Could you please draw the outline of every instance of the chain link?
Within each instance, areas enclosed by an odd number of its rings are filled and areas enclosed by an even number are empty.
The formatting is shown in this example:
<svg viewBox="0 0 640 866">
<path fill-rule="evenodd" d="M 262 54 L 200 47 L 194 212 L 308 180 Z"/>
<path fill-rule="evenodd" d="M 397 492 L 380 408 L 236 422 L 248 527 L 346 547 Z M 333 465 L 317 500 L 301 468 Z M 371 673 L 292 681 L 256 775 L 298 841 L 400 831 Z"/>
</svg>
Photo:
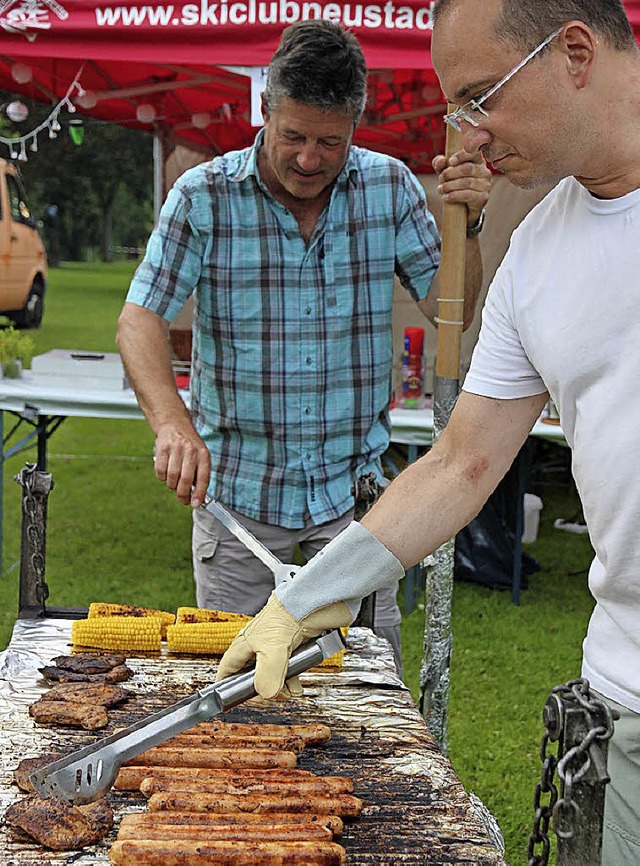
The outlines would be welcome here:
<svg viewBox="0 0 640 866">
<path fill-rule="evenodd" d="M 44 521 L 38 519 L 37 506 L 37 498 L 35 494 L 37 465 L 28 463 L 14 479 L 23 486 L 23 507 L 26 536 L 31 549 L 30 565 L 35 579 L 34 589 L 36 598 L 39 604 L 43 606 L 49 595 L 49 589 L 45 579 L 45 557 L 44 553 L 45 535 Z"/>
<path fill-rule="evenodd" d="M 542 737 L 540 755 L 543 764 L 540 782 L 536 784 L 534 795 L 534 812 L 533 830 L 529 837 L 527 866 L 548 866 L 550 853 L 549 827 L 550 822 L 557 836 L 564 840 L 572 839 L 582 811 L 574 798 L 574 785 L 582 780 L 591 767 L 592 761 L 588 750 L 595 741 L 605 741 L 612 736 L 614 728 L 614 717 L 612 711 L 604 702 L 590 694 L 589 683 L 585 678 L 581 678 L 553 688 L 543 714 L 546 730 Z M 588 725 L 587 732 L 580 742 L 566 751 L 563 734 L 566 710 L 569 706 L 583 708 Z M 559 741 L 556 755 L 547 752 L 549 741 Z M 558 788 L 554 781 L 555 771 L 562 783 L 562 797 L 558 797 Z M 542 794 L 550 795 L 547 803 L 542 802 Z"/>
</svg>

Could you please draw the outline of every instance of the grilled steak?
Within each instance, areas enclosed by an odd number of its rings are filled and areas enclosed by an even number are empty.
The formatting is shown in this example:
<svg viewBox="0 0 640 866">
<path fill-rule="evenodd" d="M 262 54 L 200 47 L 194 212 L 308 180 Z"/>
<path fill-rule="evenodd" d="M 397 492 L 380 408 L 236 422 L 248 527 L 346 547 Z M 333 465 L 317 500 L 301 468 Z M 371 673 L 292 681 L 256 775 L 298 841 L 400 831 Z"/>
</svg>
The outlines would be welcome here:
<svg viewBox="0 0 640 866">
<path fill-rule="evenodd" d="M 95 730 L 105 727 L 108 723 L 108 716 L 105 707 L 101 705 L 91 705 L 84 703 L 69 701 L 40 700 L 29 706 L 29 712 L 37 723 L 45 725 L 57 724 L 81 727 L 90 730 Z"/>
<path fill-rule="evenodd" d="M 26 758 L 20 761 L 19 765 L 13 770 L 13 778 L 17 785 L 23 790 L 29 792 L 35 791 L 29 780 L 30 775 L 36 770 L 48 765 L 62 757 L 61 754 L 50 753 L 46 755 L 42 755 L 32 758 Z"/>
<path fill-rule="evenodd" d="M 91 808 L 87 807 L 74 807 L 61 800 L 31 795 L 10 806 L 5 813 L 5 822 L 20 828 L 39 843 L 55 850 L 73 850 L 95 843 L 105 836 L 113 822 L 113 814 L 106 803 L 90 804 Z"/>
<path fill-rule="evenodd" d="M 39 669 L 43 676 L 50 681 L 66 683 L 77 682 L 100 683 L 115 683 L 127 680 L 133 675 L 133 671 L 127 666 L 123 664 L 103 673 L 87 674 L 73 672 L 51 665 Z"/>
<path fill-rule="evenodd" d="M 130 698 L 130 693 L 120 686 L 96 683 L 59 683 L 40 697 L 39 702 L 46 701 L 70 701 L 95 705 L 100 704 L 106 707 L 111 707 L 123 702 Z"/>
<path fill-rule="evenodd" d="M 86 654 L 81 655 L 59 656 L 51 660 L 55 666 L 68 671 L 87 674 L 104 673 L 114 668 L 125 664 L 126 657 L 121 654 L 100 655 Z"/>
</svg>

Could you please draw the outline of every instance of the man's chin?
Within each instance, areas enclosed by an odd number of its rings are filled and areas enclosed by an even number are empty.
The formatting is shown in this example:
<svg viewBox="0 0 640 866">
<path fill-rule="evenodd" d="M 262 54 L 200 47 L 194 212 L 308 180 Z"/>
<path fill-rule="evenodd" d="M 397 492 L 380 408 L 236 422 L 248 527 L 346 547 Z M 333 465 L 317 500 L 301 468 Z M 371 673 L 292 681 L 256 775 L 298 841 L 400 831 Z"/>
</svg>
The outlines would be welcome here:
<svg viewBox="0 0 640 866">
<path fill-rule="evenodd" d="M 324 188 L 324 184 L 317 182 L 313 184 L 295 182 L 287 183 L 287 191 L 295 198 L 303 200 L 316 198 L 321 193 Z"/>
</svg>

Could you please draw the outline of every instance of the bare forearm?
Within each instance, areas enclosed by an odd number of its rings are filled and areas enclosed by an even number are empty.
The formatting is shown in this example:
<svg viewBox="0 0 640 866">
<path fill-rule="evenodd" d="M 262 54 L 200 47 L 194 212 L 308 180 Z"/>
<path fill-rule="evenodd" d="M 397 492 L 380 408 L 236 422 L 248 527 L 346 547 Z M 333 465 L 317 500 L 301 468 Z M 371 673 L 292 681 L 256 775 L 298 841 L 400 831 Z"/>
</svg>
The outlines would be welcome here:
<svg viewBox="0 0 640 866">
<path fill-rule="evenodd" d="M 156 477 L 174 491 L 179 501 L 197 508 L 204 498 L 210 478 L 210 456 L 206 445 L 193 426 L 190 414 L 178 392 L 173 375 L 167 338 L 168 326 L 159 316 L 134 304 L 126 303 L 119 318 L 117 341 L 127 372 L 141 407 L 155 435 L 154 464 Z"/>
<path fill-rule="evenodd" d="M 158 316 L 138 306 L 126 303 L 118 321 L 117 343 L 130 382 L 135 392 L 140 406 L 155 434 L 165 424 L 174 424 L 178 418 L 190 423 L 189 413 L 178 392 L 173 374 L 167 337 L 168 324 Z"/>
<path fill-rule="evenodd" d="M 406 568 L 415 564 L 450 538 L 476 516 L 513 461 L 546 400 L 546 394 L 509 401 L 501 401 L 478 397 L 462 392 L 447 428 L 427 455 L 407 468 L 389 487 L 381 498 L 361 522 Z"/>
</svg>

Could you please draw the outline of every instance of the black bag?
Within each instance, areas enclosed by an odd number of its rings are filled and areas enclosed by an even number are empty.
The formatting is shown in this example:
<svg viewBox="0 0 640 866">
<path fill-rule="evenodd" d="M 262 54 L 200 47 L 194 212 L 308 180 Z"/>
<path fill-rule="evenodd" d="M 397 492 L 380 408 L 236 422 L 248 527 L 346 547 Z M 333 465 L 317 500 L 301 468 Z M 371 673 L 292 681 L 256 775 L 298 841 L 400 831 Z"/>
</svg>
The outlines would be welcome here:
<svg viewBox="0 0 640 866">
<path fill-rule="evenodd" d="M 512 588 L 516 558 L 516 532 L 521 531 L 524 511 L 524 493 L 528 471 L 528 453 L 525 445 L 476 518 L 455 536 L 454 577 L 461 581 L 472 582 L 493 588 Z M 527 588 L 527 575 L 540 569 L 538 562 L 518 545 L 521 558 L 521 587 Z"/>
</svg>

